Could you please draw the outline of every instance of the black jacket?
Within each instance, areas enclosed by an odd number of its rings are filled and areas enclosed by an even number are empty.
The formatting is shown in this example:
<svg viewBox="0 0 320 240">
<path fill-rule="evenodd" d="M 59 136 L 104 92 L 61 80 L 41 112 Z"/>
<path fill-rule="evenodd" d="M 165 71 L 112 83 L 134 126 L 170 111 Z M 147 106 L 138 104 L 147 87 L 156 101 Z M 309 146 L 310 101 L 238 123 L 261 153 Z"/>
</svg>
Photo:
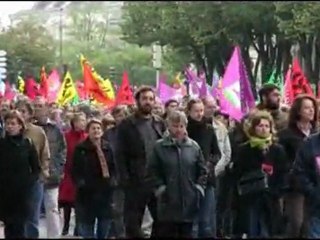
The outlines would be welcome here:
<svg viewBox="0 0 320 240">
<path fill-rule="evenodd" d="M 297 176 L 299 183 L 302 187 L 301 189 L 307 198 L 308 204 L 309 209 L 312 216 L 320 217 L 320 146 L 320 133 L 309 136 L 305 141 L 299 149 L 296 156 L 293 166 L 293 173 Z"/>
<path fill-rule="evenodd" d="M 291 170 L 292 170 L 292 166 L 296 156 L 296 154 L 298 150 L 302 145 L 304 140 L 307 136 L 302 132 L 297 127 L 291 128 L 288 127 L 278 133 L 279 142 L 284 148 L 286 152 L 288 159 L 287 163 L 288 163 L 287 169 L 288 169 L 286 180 L 287 182 L 287 187 L 286 187 L 288 191 L 299 191 L 301 188 L 296 177 Z M 315 130 L 312 130 L 311 133 L 315 133 Z"/>
<path fill-rule="evenodd" d="M 145 151 L 145 144 L 141 136 L 137 127 L 137 115 L 134 114 L 129 117 L 121 122 L 121 123 L 118 127 L 116 157 L 119 168 L 120 180 L 120 184 L 123 186 L 131 186 L 138 187 L 145 182 L 146 166 L 147 163 Z M 163 135 L 165 131 L 165 126 L 163 120 L 159 117 L 154 115 L 152 118 L 152 125 L 154 129 L 157 132 L 159 140 Z"/>
<path fill-rule="evenodd" d="M 92 214 L 96 214 L 99 212 L 102 214 L 110 214 L 111 208 L 111 197 L 113 192 L 116 173 L 115 172 L 115 166 L 113 161 L 113 157 L 111 149 L 109 145 L 106 141 L 102 140 L 101 145 L 109 170 L 110 178 L 104 178 L 102 175 L 101 165 L 96 152 L 96 148 L 88 137 L 86 140 L 76 146 L 73 157 L 72 176 L 76 189 L 76 203 L 85 208 L 91 210 Z"/>
<path fill-rule="evenodd" d="M 37 152 L 35 147 L 31 140 L 20 136 L 10 137 L 8 136 L 0 140 L 0 191 L 1 195 L 0 200 L 0 217 L 3 218 L 15 216 L 18 216 L 23 219 L 28 215 L 27 200 L 31 192 L 31 188 L 37 179 L 40 173 L 40 169 Z"/>
<path fill-rule="evenodd" d="M 198 143 L 202 152 L 207 167 L 209 172 L 210 178 L 209 176 L 208 183 L 211 184 L 215 184 L 215 180 L 214 171 L 215 166 L 220 159 L 221 155 L 216 134 L 212 124 L 207 123 L 205 119 L 201 121 L 196 121 L 189 117 L 188 120 L 187 132 L 189 137 Z"/>
</svg>

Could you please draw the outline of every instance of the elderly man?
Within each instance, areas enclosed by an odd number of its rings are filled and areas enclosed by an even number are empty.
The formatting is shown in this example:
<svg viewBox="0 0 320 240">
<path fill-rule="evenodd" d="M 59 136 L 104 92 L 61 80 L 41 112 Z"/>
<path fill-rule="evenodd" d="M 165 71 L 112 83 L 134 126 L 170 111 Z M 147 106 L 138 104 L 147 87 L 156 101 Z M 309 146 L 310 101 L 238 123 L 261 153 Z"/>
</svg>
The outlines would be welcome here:
<svg viewBox="0 0 320 240">
<path fill-rule="evenodd" d="M 226 203 L 231 189 L 229 186 L 229 176 L 225 172 L 229 165 L 231 158 L 231 147 L 229 138 L 228 131 L 223 123 L 214 118 L 215 112 L 219 111 L 219 107 L 216 100 L 213 97 L 209 96 L 201 100 L 204 104 L 205 109 L 204 114 L 210 124 L 211 122 L 215 130 L 218 141 L 219 146 L 221 153 L 221 158 L 218 162 L 215 168 L 215 173 L 217 180 L 217 234 L 218 236 L 222 234 L 221 232 L 228 232 L 230 227 L 229 226 L 227 231 L 222 229 L 228 228 L 221 223 L 228 222 L 227 218 L 231 216 L 227 214 L 228 207 Z"/>
</svg>

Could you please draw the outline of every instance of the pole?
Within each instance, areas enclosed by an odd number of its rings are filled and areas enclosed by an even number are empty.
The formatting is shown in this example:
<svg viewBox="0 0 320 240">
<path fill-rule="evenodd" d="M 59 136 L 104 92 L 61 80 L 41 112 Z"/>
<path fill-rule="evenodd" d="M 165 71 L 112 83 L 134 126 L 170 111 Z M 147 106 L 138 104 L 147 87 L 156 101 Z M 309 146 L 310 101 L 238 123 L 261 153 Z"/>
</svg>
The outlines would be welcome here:
<svg viewBox="0 0 320 240">
<path fill-rule="evenodd" d="M 62 14 L 63 8 L 60 8 L 59 17 L 59 38 L 60 44 L 59 49 L 60 65 L 61 68 L 63 73 L 64 68 L 63 70 L 63 31 L 62 18 Z"/>
<path fill-rule="evenodd" d="M 156 89 L 159 89 L 160 77 L 160 70 L 158 67 L 156 70 Z"/>
</svg>

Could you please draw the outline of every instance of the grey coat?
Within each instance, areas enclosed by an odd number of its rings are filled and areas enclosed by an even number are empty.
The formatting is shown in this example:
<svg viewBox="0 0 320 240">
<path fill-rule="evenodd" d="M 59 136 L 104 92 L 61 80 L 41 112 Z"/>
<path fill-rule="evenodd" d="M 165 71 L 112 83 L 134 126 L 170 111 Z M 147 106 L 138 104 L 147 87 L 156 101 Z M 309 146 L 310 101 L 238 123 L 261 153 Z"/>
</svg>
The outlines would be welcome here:
<svg viewBox="0 0 320 240">
<path fill-rule="evenodd" d="M 177 143 L 168 136 L 160 140 L 158 140 L 154 148 L 152 156 L 149 160 L 147 174 L 147 181 L 154 190 L 157 198 L 157 208 L 159 221 L 174 222 L 178 223 L 187 222 L 193 222 L 196 215 L 200 207 L 200 201 L 203 196 L 204 191 L 202 186 L 205 184 L 207 174 L 202 153 L 200 148 L 196 142 L 189 138 L 188 138 L 182 143 Z"/>
</svg>

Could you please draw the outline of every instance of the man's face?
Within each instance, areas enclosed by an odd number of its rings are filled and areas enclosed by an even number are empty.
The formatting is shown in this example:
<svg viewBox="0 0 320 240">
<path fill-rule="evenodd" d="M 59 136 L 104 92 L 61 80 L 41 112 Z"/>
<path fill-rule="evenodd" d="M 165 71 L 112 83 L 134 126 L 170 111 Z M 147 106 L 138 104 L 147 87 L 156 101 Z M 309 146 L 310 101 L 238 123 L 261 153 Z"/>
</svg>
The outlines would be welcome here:
<svg viewBox="0 0 320 240">
<path fill-rule="evenodd" d="M 157 102 L 154 104 L 153 111 L 152 109 L 153 114 L 155 114 L 159 116 L 162 116 L 164 112 L 163 110 L 163 106 L 161 102 Z"/>
<path fill-rule="evenodd" d="M 21 114 L 25 122 L 29 122 L 32 117 L 26 107 L 27 106 L 22 105 L 17 107 L 19 108 L 17 109 Z"/>
<path fill-rule="evenodd" d="M 182 123 L 175 123 L 173 122 L 168 124 L 168 129 L 172 137 L 178 139 L 183 139 L 186 135 L 187 130 L 186 129 L 186 125 Z"/>
<path fill-rule="evenodd" d="M 216 100 L 212 98 L 207 98 L 209 99 L 206 99 L 204 107 L 204 113 L 205 117 L 209 118 L 213 117 L 215 112 L 218 111 L 219 111 L 219 105 L 218 107 Z"/>
<path fill-rule="evenodd" d="M 155 103 L 155 96 L 153 92 L 151 91 L 145 91 L 140 94 L 138 101 L 138 108 L 140 112 L 147 115 L 147 114 L 151 114 L 153 108 Z"/>
<path fill-rule="evenodd" d="M 279 109 L 280 105 L 281 95 L 279 90 L 278 89 L 274 89 L 273 91 L 269 93 L 266 99 L 266 100 L 265 104 L 268 109 L 275 110 Z"/>
<path fill-rule="evenodd" d="M 172 111 L 178 110 L 178 103 L 176 102 L 172 102 L 167 106 L 167 110 L 166 108 L 167 112 L 174 112 Z"/>
<path fill-rule="evenodd" d="M 35 100 L 34 105 L 35 112 L 35 116 L 37 119 L 42 118 L 48 117 L 48 108 L 47 108 L 45 100 L 41 98 L 39 98 Z"/>
<path fill-rule="evenodd" d="M 10 102 L 8 101 L 2 101 L 0 105 L 1 111 L 1 115 L 3 116 L 7 114 L 10 110 Z"/>
</svg>

